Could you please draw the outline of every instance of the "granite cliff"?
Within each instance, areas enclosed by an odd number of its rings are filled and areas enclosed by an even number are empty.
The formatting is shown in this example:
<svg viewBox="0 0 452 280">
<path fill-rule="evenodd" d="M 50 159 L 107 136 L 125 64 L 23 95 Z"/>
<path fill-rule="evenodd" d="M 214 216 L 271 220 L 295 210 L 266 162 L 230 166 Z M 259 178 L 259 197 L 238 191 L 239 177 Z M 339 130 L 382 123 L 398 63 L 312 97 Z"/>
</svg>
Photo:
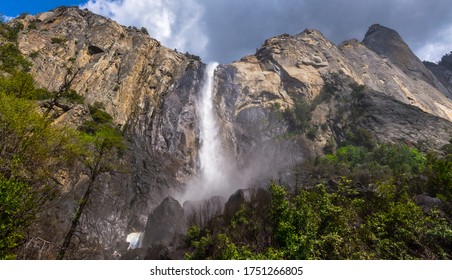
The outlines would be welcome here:
<svg viewBox="0 0 452 280">
<path fill-rule="evenodd" d="M 270 177 L 293 185 L 296 179 L 289 168 L 304 159 L 316 157 L 334 149 L 352 135 L 359 135 L 375 142 L 405 143 L 426 150 L 438 150 L 450 140 L 452 129 L 452 105 L 449 79 L 441 77 L 418 59 L 395 31 L 375 24 L 370 28 L 362 42 L 354 39 L 336 46 L 316 30 L 308 29 L 294 36 L 286 34 L 266 40 L 255 54 L 217 68 L 214 80 L 214 102 L 219 124 L 221 141 L 237 173 L 225 195 L 229 195 L 238 189 L 266 182 Z M 123 26 L 88 11 L 70 7 L 62 7 L 36 16 L 29 15 L 16 19 L 25 25 L 18 38 L 20 50 L 34 63 L 31 71 L 39 84 L 53 91 L 67 86 L 83 97 L 86 104 L 60 107 L 54 110 L 57 123 L 79 126 L 86 116 L 89 104 L 101 103 L 128 140 L 127 152 L 116 160 L 120 171 L 102 174 L 96 194 L 91 200 L 80 225 L 80 238 L 73 244 L 70 258 L 112 258 L 127 251 L 126 237 L 129 233 L 146 231 L 144 239 L 147 246 L 170 242 L 171 238 L 152 231 L 161 215 L 180 223 L 163 230 L 179 235 L 186 225 L 181 220 L 183 209 L 176 200 L 164 197 L 181 194 L 192 176 L 198 172 L 199 131 L 197 101 L 206 66 L 194 57 L 167 48 L 149 36 L 146 30 Z M 34 235 L 53 244 L 59 244 L 69 224 L 72 212 L 83 191 L 86 176 L 82 167 L 59 177 L 63 187 L 61 194 L 41 216 L 41 225 Z M 48 247 L 46 258 L 54 258 L 57 247 Z"/>
</svg>

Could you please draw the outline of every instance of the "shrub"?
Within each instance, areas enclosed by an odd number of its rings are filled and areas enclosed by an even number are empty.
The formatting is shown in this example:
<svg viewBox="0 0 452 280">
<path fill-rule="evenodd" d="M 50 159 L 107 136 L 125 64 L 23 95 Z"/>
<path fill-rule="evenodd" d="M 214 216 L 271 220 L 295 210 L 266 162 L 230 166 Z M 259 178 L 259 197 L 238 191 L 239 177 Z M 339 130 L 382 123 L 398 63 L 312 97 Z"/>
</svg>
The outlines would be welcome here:
<svg viewBox="0 0 452 280">
<path fill-rule="evenodd" d="M 33 51 L 35 52 L 31 52 L 29 55 L 29 57 L 33 59 L 38 57 L 39 56 L 39 52 L 37 51 Z"/>
<path fill-rule="evenodd" d="M 65 39 L 58 37 L 52 37 L 51 39 L 51 43 L 54 44 L 62 44 L 66 42 L 66 39 Z"/>
<path fill-rule="evenodd" d="M 37 28 L 36 22 L 33 21 L 28 24 L 28 29 L 32 30 L 36 30 Z"/>
<path fill-rule="evenodd" d="M 32 64 L 24 58 L 16 44 L 12 43 L 7 43 L 0 46 L 0 70 L 10 73 L 14 73 L 18 71 L 28 71 Z"/>
</svg>

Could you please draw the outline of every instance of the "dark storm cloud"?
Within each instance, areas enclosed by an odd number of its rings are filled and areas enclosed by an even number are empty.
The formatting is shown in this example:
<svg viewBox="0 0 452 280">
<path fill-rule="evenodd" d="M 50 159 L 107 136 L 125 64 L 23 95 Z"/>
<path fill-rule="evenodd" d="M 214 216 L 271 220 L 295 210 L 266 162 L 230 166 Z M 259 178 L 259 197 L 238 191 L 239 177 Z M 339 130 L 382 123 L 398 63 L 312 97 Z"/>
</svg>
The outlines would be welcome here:
<svg viewBox="0 0 452 280">
<path fill-rule="evenodd" d="M 239 59 L 247 54 L 252 54 L 266 39 L 283 33 L 296 34 L 307 28 L 319 29 L 330 40 L 337 44 L 344 40 L 356 38 L 361 40 L 370 25 L 378 23 L 397 30 L 405 40 L 421 59 L 438 60 L 443 54 L 452 50 L 452 4 L 450 0 L 383 0 L 377 1 L 355 0 L 278 0 L 204 0 L 125 0 L 121 1 L 103 0 L 90 0 L 86 7 L 96 12 L 110 16 L 126 25 L 141 25 L 149 28 L 151 35 L 162 41 L 167 46 L 201 55 L 205 61 L 215 60 L 224 63 Z"/>
<path fill-rule="evenodd" d="M 450 29 L 452 25 L 452 4 L 450 0 L 423 1 L 424 0 L 374 1 L 351 0 L 339 1 L 332 0 L 316 1 L 276 0 L 258 1 L 228 0 L 230 1 L 209 1 L 205 4 L 206 10 L 204 15 L 205 31 L 209 40 L 207 47 L 209 58 L 225 61 L 235 60 L 247 53 L 254 53 L 254 49 L 260 46 L 262 42 L 270 37 L 284 33 L 295 34 L 302 32 L 305 28 L 314 28 L 319 30 L 330 40 L 337 44 L 345 40 L 353 38 L 362 39 L 369 26 L 376 22 L 397 30 L 412 48 L 425 57 L 432 55 L 421 49 L 430 42 L 440 45 L 449 45 L 449 50 L 444 50 L 444 52 L 452 50 Z M 448 38 L 437 38 L 442 31 Z"/>
</svg>

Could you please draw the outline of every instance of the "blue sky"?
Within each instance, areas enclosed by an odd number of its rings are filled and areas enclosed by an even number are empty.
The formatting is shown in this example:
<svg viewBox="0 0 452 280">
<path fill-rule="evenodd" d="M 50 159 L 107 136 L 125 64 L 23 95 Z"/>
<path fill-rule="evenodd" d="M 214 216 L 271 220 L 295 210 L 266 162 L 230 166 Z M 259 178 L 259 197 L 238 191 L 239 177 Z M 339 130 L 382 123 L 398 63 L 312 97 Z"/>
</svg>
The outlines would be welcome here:
<svg viewBox="0 0 452 280">
<path fill-rule="evenodd" d="M 20 13 L 27 12 L 31 14 L 34 14 L 47 11 L 57 7 L 65 5 L 68 6 L 77 6 L 87 2 L 87 0 L 43 0 L 45 1 L 37 0 L 1 0 L 0 5 L 0 13 L 1 15 L 13 17 L 19 15 Z"/>
<path fill-rule="evenodd" d="M 362 40 L 367 30 L 372 24 L 377 23 L 396 30 L 408 44 L 420 59 L 436 62 L 445 54 L 452 51 L 452 9 L 451 0 L 298 0 L 116 0 L 0 0 L 0 15 L 14 17 L 25 11 L 31 14 L 47 11 L 62 5 L 72 6 L 78 5 L 100 15 L 107 16 L 125 26 L 146 27 L 150 35 L 167 47 L 189 52 L 201 56 L 204 61 L 217 61 L 227 63 L 253 53 L 266 39 L 285 33 L 295 35 L 307 28 L 319 29 L 326 38 L 337 44 L 352 38 Z"/>
</svg>

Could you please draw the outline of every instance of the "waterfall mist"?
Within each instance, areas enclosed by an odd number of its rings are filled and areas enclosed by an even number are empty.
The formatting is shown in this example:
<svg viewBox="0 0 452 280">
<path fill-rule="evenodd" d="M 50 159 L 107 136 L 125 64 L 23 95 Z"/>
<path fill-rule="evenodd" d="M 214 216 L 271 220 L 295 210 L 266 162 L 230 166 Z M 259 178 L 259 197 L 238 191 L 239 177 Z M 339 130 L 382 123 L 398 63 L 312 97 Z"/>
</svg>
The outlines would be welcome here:
<svg viewBox="0 0 452 280">
<path fill-rule="evenodd" d="M 174 196 L 182 203 L 186 201 L 199 201 L 206 200 L 215 196 L 221 196 L 226 198 L 238 189 L 250 187 L 253 183 L 264 184 L 267 179 L 279 177 L 279 171 L 286 166 L 293 165 L 297 160 L 294 155 L 295 148 L 287 145 L 287 142 L 276 143 L 271 141 L 257 142 L 255 147 L 244 153 L 239 160 L 232 149 L 227 150 L 222 140 L 220 127 L 214 101 L 215 83 L 215 73 L 218 63 L 209 63 L 206 68 L 202 84 L 197 103 L 200 148 L 198 154 L 198 173 L 186 185 L 185 193 Z M 266 115 L 258 114 L 259 116 L 263 117 Z"/>
</svg>

